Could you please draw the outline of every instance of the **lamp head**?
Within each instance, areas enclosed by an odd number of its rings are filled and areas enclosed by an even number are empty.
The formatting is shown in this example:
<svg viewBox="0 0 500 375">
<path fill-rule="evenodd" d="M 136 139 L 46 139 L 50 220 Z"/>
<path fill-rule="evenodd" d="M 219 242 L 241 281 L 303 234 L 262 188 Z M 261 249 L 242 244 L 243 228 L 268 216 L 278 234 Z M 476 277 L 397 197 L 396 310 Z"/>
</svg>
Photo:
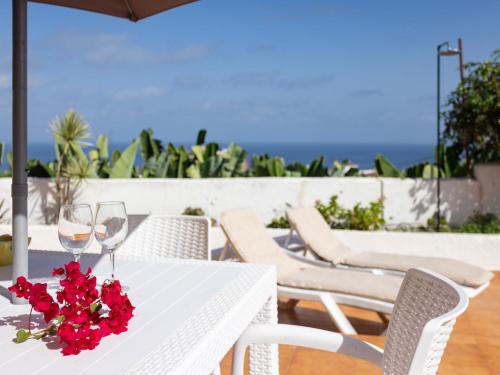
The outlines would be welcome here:
<svg viewBox="0 0 500 375">
<path fill-rule="evenodd" d="M 440 56 L 455 56 L 460 54 L 461 52 L 459 49 L 450 47 L 450 46 L 448 42 L 445 42 L 438 46 L 438 52 Z"/>
<path fill-rule="evenodd" d="M 440 55 L 443 56 L 455 56 L 460 54 L 460 52 L 458 49 L 449 47 L 447 49 L 440 51 Z"/>
</svg>

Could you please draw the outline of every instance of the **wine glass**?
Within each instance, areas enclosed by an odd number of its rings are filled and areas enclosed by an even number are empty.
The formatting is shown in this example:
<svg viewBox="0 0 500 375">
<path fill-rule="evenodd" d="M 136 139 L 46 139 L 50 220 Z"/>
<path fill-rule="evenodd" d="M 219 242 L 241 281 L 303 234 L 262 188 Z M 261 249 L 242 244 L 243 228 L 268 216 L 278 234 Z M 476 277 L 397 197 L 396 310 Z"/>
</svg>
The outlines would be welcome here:
<svg viewBox="0 0 500 375">
<path fill-rule="evenodd" d="M 97 203 L 95 222 L 95 235 L 96 239 L 101 245 L 104 251 L 109 253 L 112 266 L 112 271 L 111 280 L 114 280 L 115 276 L 115 251 L 124 241 L 128 232 L 128 220 L 124 202 L 118 201 L 113 201 L 109 202 L 101 202 Z"/>
<path fill-rule="evenodd" d="M 59 240 L 64 249 L 73 254 L 74 261 L 79 262 L 81 254 L 86 250 L 92 241 L 93 223 L 93 215 L 90 205 L 86 204 L 69 204 L 61 207 L 59 216 L 58 231 Z"/>
</svg>

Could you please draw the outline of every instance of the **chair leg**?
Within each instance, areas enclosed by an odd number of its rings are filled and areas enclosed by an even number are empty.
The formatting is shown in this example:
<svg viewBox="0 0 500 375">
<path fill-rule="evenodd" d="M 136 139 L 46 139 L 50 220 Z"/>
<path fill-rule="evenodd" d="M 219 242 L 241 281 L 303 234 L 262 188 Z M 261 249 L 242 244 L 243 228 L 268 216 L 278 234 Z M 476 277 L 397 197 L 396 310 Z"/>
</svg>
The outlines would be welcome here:
<svg viewBox="0 0 500 375">
<path fill-rule="evenodd" d="M 325 293 L 320 295 L 320 299 L 322 303 L 327 310 L 328 313 L 334 322 L 341 333 L 346 334 L 353 335 L 358 333 L 356 331 L 349 321 L 345 315 L 341 310 L 333 298 L 328 294 Z"/>
<path fill-rule="evenodd" d="M 229 245 L 229 241 L 226 241 L 224 246 L 219 256 L 218 261 L 220 261 L 224 260 L 227 254 Z"/>
</svg>

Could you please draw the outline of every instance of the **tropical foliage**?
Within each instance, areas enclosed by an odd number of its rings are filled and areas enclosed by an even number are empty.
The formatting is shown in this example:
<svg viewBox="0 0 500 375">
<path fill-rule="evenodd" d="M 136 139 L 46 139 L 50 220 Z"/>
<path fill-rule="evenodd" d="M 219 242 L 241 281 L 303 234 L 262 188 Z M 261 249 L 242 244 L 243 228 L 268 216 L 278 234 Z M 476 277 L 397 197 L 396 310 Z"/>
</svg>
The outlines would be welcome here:
<svg viewBox="0 0 500 375">
<path fill-rule="evenodd" d="M 447 110 L 443 113 L 445 125 L 445 135 L 449 148 L 449 153 L 461 162 L 462 174 L 472 175 L 472 169 L 475 163 L 496 161 L 500 161 L 500 50 L 496 50 L 492 55 L 492 59 L 478 63 L 470 63 L 465 66 L 467 73 L 466 77 L 450 95 L 447 102 Z"/>
<path fill-rule="evenodd" d="M 385 223 L 383 216 L 383 201 L 370 202 L 368 206 L 363 206 L 359 203 L 355 204 L 352 209 L 348 209 L 341 206 L 338 202 L 338 196 L 333 195 L 327 203 L 317 201 L 314 207 L 319 211 L 331 228 L 336 229 L 365 230 L 378 230 L 382 229 Z M 285 215 L 274 218 L 267 226 L 270 228 L 289 228 L 289 223 Z"/>
<path fill-rule="evenodd" d="M 487 213 L 475 212 L 472 216 L 471 215 L 463 225 L 452 225 L 447 222 L 446 218 L 442 217 L 440 219 L 440 232 L 472 233 L 500 234 L 500 219 L 495 215 L 491 213 Z M 435 215 L 427 221 L 427 227 L 422 229 L 429 231 L 434 231 L 436 227 L 436 221 L 437 215 Z"/>
<path fill-rule="evenodd" d="M 34 159 L 28 161 L 28 175 L 32 177 L 55 177 L 60 204 L 68 203 L 72 180 L 80 180 L 84 178 L 196 178 L 263 177 L 302 177 L 355 176 L 360 175 L 358 168 L 347 160 L 334 162 L 330 168 L 326 166 L 325 157 L 321 156 L 306 164 L 295 162 L 287 164 L 283 158 L 266 154 L 250 156 L 241 146 L 231 143 L 225 148 L 214 142 L 206 142 L 207 131 L 203 129 L 198 132 L 196 143 L 190 147 L 176 146 L 172 143 L 165 144 L 155 137 L 152 129 L 142 130 L 137 138 L 123 150 L 109 150 L 109 139 L 104 135 L 98 135 L 94 144 L 89 141 L 91 137 L 89 124 L 75 110 L 69 110 L 61 118 L 57 117 L 50 125 L 54 141 L 56 160 L 47 163 Z M 3 171 L 3 176 L 11 176 L 11 170 Z M 0 164 L 4 145 L 0 143 Z M 12 165 L 10 152 L 8 162 Z M 142 160 L 137 159 L 139 153 Z"/>
</svg>

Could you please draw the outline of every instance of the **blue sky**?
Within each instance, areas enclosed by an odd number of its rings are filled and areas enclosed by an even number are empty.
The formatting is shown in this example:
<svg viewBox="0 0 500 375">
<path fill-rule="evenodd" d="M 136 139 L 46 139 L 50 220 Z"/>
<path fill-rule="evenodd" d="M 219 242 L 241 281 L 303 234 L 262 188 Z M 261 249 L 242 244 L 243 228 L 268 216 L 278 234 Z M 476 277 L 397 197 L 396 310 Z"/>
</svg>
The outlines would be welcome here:
<svg viewBox="0 0 500 375">
<path fill-rule="evenodd" d="M 128 21 L 86 12 L 36 4 L 29 5 L 29 133 L 30 141 L 42 142 L 50 140 L 48 124 L 52 118 L 70 108 L 79 110 L 91 125 L 94 134 L 105 133 L 114 141 L 129 141 L 143 128 L 152 127 L 163 141 L 190 141 L 199 128 L 207 128 L 211 139 L 219 141 L 256 142 L 350 142 L 431 143 L 435 136 L 435 47 L 445 39 L 455 44 L 458 35 L 464 39 L 465 61 L 486 59 L 500 44 L 498 21 L 500 2 L 491 0 L 475 2 L 461 0 L 415 1 L 250 0 L 204 0 L 158 15 L 135 24 Z M 11 134 L 10 54 L 11 50 L 11 1 L 2 0 L 0 4 L 0 139 L 8 141 Z M 443 90 L 446 94 L 458 81 L 458 58 L 447 58 L 443 63 Z"/>
</svg>

